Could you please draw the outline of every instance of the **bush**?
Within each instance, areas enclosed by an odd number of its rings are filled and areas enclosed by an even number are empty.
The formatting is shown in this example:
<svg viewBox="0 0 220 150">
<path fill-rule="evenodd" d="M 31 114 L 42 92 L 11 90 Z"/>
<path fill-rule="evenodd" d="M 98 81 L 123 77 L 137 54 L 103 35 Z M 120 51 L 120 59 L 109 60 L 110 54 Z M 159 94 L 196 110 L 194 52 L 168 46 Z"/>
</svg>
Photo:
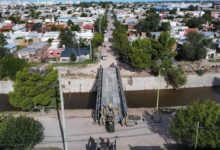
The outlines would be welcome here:
<svg viewBox="0 0 220 150">
<path fill-rule="evenodd" d="M 0 123 L 0 146 L 7 150 L 20 150 L 29 149 L 33 148 L 33 147 L 44 139 L 44 132 L 43 134 L 44 129 L 41 123 L 33 119 L 33 118 L 21 116 L 18 117 L 8 116 Z"/>
<path fill-rule="evenodd" d="M 200 69 L 196 71 L 197 75 L 202 76 L 205 72 L 205 70 L 202 70 Z"/>
</svg>

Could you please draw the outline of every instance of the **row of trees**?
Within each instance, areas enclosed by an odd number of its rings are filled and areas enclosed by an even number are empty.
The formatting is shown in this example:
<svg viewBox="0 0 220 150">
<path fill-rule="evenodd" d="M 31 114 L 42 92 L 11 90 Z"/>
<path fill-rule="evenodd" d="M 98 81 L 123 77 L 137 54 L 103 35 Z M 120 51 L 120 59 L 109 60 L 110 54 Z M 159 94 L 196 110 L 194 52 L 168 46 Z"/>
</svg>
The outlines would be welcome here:
<svg viewBox="0 0 220 150">
<path fill-rule="evenodd" d="M 127 35 L 127 31 L 126 26 L 122 25 L 118 22 L 115 23 L 116 28 L 113 32 L 113 45 L 114 49 L 118 52 L 121 60 L 134 68 L 138 71 L 149 69 L 151 70 L 151 71 L 154 75 L 158 75 L 159 71 L 164 75 L 168 82 L 169 83 L 175 88 L 177 88 L 182 85 L 186 83 L 186 78 L 182 69 L 178 67 L 173 65 L 174 58 L 176 55 L 176 53 L 172 51 L 172 47 L 173 47 L 175 43 L 175 39 L 171 37 L 169 33 L 167 32 L 162 32 L 158 40 L 152 39 L 154 38 L 139 39 L 130 43 L 128 40 Z"/>
<path fill-rule="evenodd" d="M 107 17 L 105 14 L 104 16 L 100 16 L 94 23 L 94 28 L 95 32 L 98 32 L 104 34 L 104 33 L 107 28 L 108 20 L 107 21 Z"/>
<path fill-rule="evenodd" d="M 17 117 L 9 116 L 0 116 L 0 149 L 2 148 L 5 150 L 20 150 L 31 149 L 37 144 L 41 142 L 44 138 L 44 129 L 42 125 L 39 121 L 34 120 L 33 118 L 21 116 Z"/>
<path fill-rule="evenodd" d="M 50 66 L 46 71 L 45 73 L 35 72 L 29 72 L 28 69 L 24 69 L 16 74 L 16 79 L 14 85 L 14 91 L 10 93 L 9 94 L 9 101 L 12 106 L 19 108 L 26 111 L 31 111 L 44 109 L 49 107 L 52 108 L 56 108 L 58 99 L 57 98 L 57 92 L 58 88 L 57 83 L 57 70 L 53 70 Z"/>
</svg>

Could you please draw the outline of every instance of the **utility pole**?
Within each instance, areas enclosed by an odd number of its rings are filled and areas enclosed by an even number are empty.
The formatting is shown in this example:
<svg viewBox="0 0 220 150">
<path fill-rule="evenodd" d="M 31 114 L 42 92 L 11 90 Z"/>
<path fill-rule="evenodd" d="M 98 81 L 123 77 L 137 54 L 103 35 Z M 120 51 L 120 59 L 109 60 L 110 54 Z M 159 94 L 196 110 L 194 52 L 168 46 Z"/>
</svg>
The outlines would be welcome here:
<svg viewBox="0 0 220 150">
<path fill-rule="evenodd" d="M 161 70 L 159 68 L 159 72 L 158 79 L 159 77 L 158 83 L 157 92 L 157 96 L 156 107 L 156 111 L 160 110 L 159 109 L 159 96 L 160 88 L 161 74 Z"/>
<path fill-rule="evenodd" d="M 197 122 L 196 131 L 196 137 L 194 150 L 195 149 L 197 148 L 198 139 L 199 131 L 198 133 L 199 129 L 199 121 Z"/>
<path fill-rule="evenodd" d="M 90 59 L 93 60 L 92 55 L 92 43 L 90 39 Z"/>
<path fill-rule="evenodd" d="M 66 133 L 66 129 L 65 116 L 64 103 L 63 92 L 61 84 L 61 75 L 58 70 L 59 78 L 59 89 L 60 95 L 61 105 L 61 109 L 62 123 L 63 136 L 64 144 L 64 150 L 68 150 L 68 147 Z"/>
</svg>

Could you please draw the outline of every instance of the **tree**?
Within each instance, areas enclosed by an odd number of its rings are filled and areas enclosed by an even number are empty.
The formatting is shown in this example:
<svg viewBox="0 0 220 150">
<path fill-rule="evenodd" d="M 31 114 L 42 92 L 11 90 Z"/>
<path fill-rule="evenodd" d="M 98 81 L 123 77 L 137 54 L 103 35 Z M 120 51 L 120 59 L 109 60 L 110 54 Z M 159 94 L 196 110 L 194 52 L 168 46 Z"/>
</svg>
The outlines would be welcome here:
<svg viewBox="0 0 220 150">
<path fill-rule="evenodd" d="M 14 80 L 17 72 L 23 70 L 27 65 L 27 61 L 23 59 L 18 58 L 12 55 L 8 55 L 10 56 L 6 56 L 0 60 L 0 79 L 4 79 L 4 78 L 8 77 L 12 80 Z"/>
<path fill-rule="evenodd" d="M 10 116 L 6 116 L 0 123 L 0 148 L 1 146 L 6 150 L 18 150 L 31 149 L 37 144 L 41 142 L 44 138 L 44 129 L 42 125 L 39 121 L 34 120 L 33 118 L 21 116 L 17 117 Z"/>
<path fill-rule="evenodd" d="M 175 68 L 177 67 L 172 67 L 172 68 L 168 70 L 165 78 L 169 84 L 173 86 L 173 88 L 176 88 L 174 89 L 178 88 L 186 83 L 186 76 L 185 76 L 183 71 L 182 68 L 179 67 Z"/>
<path fill-rule="evenodd" d="M 179 143 L 181 143 L 190 147 L 192 147 L 195 145 L 196 137 L 196 132 L 198 123 L 199 123 L 198 134 L 198 139 L 197 146 L 198 148 L 211 149 L 211 148 L 215 149 L 219 149 L 220 147 L 220 107 L 215 101 L 208 99 L 203 102 L 198 100 L 194 102 L 191 106 L 187 106 L 186 108 L 182 108 L 177 111 L 172 121 L 170 129 L 170 132 L 173 138 L 174 139 Z"/>
<path fill-rule="evenodd" d="M 148 35 L 150 32 L 157 31 L 159 29 L 160 19 L 159 15 L 155 12 L 157 11 L 151 10 L 150 10 L 146 12 L 146 16 L 145 19 L 140 20 L 137 26 L 137 30 L 139 33 L 144 32 L 146 32 Z"/>
<path fill-rule="evenodd" d="M 76 57 L 74 53 L 73 52 L 70 56 L 70 60 L 71 62 L 75 62 L 76 61 Z"/>
<path fill-rule="evenodd" d="M 80 17 L 87 17 L 88 15 L 87 14 L 83 12 L 84 13 L 81 13 Z"/>
<path fill-rule="evenodd" d="M 92 43 L 92 47 L 94 48 L 98 48 L 96 47 L 101 46 L 101 44 L 102 44 L 104 40 L 103 35 L 99 33 L 95 33 L 95 34 L 91 42 Z"/>
<path fill-rule="evenodd" d="M 5 48 L 0 46 L 0 60 L 9 54 L 8 49 Z"/>
<path fill-rule="evenodd" d="M 182 45 L 179 46 L 178 54 L 176 59 L 187 60 L 193 61 L 203 59 L 206 57 L 207 52 L 207 48 L 212 48 L 213 46 L 212 41 L 210 39 L 206 39 L 203 34 L 195 32 L 192 32 L 187 35 L 187 42 Z"/>
<path fill-rule="evenodd" d="M 171 27 L 170 22 L 162 22 L 160 28 L 161 31 L 170 31 Z"/>
<path fill-rule="evenodd" d="M 104 34 L 104 32 L 107 28 L 108 20 L 107 22 L 107 17 L 106 16 L 102 16 L 100 17 L 96 20 L 94 24 L 94 28 L 96 32 L 100 32 L 101 29 L 101 33 Z"/>
<path fill-rule="evenodd" d="M 152 54 L 151 54 L 152 52 L 151 41 L 148 39 L 141 40 L 139 39 L 133 42 L 128 55 L 129 55 L 129 59 L 132 66 L 137 69 L 140 70 L 146 69 L 150 67 L 151 65 L 151 60 Z"/>
<path fill-rule="evenodd" d="M 66 47 L 70 47 L 68 48 L 77 47 L 78 44 L 75 38 L 75 36 L 72 32 L 71 30 L 67 29 L 63 30 L 62 30 L 59 36 L 60 40 L 60 46 L 61 48 L 64 44 L 65 46 Z"/>
<path fill-rule="evenodd" d="M 120 24 L 119 23 L 116 27 L 116 28 L 113 32 L 113 48 L 117 51 L 118 51 L 120 57 L 122 61 L 127 62 L 128 62 L 128 54 L 130 47 L 130 46 L 127 36 L 127 30 L 125 26 Z"/>
<path fill-rule="evenodd" d="M 202 24 L 204 24 L 206 22 L 205 19 L 201 18 L 203 17 L 196 18 L 198 17 L 193 17 L 189 19 L 188 19 L 186 23 L 186 25 L 190 28 L 197 28 L 201 29 L 202 28 Z"/>
<path fill-rule="evenodd" d="M 213 18 L 212 19 L 211 12 L 212 11 L 205 11 L 205 15 L 204 13 L 202 17 L 205 21 L 210 22 L 211 22 Z"/>
<path fill-rule="evenodd" d="M 5 38 L 3 33 L 0 33 L 0 47 L 2 47 L 6 45 L 7 43 L 6 39 Z"/>
<path fill-rule="evenodd" d="M 19 71 L 16 75 L 16 79 L 14 85 L 14 91 L 10 93 L 9 94 L 9 101 L 12 106 L 20 108 L 23 110 L 30 111 L 43 109 L 50 106 L 52 108 L 56 106 L 56 96 L 57 76 L 57 71 L 52 69 L 53 68 L 48 68 L 46 74 L 42 74 L 38 72 L 34 72 L 30 74 L 28 70 L 24 69 L 23 71 Z"/>
</svg>

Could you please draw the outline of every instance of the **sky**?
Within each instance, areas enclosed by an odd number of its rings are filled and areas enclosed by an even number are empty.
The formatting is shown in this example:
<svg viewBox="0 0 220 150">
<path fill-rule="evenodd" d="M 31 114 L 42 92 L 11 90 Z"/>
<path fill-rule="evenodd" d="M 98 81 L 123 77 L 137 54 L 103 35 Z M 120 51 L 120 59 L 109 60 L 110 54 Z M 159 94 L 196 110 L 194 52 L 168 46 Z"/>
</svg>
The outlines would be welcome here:
<svg viewBox="0 0 220 150">
<path fill-rule="evenodd" d="M 168 2 L 166 1 L 183 1 L 181 2 L 189 1 L 195 1 L 200 2 L 200 0 L 108 0 L 106 1 L 121 2 L 151 2 L 160 1 L 160 2 L 164 1 Z M 86 2 L 95 1 L 97 2 L 104 1 L 106 0 L 80 0 L 80 2 Z M 66 3 L 64 2 L 68 0 L 48 0 L 49 1 L 53 1 L 57 3 L 60 2 L 64 3 Z M 27 0 L 33 2 L 37 2 L 38 0 Z M 40 2 L 44 2 L 47 0 L 40 0 L 38 1 Z M 75 3 L 77 0 L 70 0 Z M 208 0 L 211 1 L 220 1 L 220 0 Z M 201 0 L 203 1 L 205 0 Z"/>
</svg>

